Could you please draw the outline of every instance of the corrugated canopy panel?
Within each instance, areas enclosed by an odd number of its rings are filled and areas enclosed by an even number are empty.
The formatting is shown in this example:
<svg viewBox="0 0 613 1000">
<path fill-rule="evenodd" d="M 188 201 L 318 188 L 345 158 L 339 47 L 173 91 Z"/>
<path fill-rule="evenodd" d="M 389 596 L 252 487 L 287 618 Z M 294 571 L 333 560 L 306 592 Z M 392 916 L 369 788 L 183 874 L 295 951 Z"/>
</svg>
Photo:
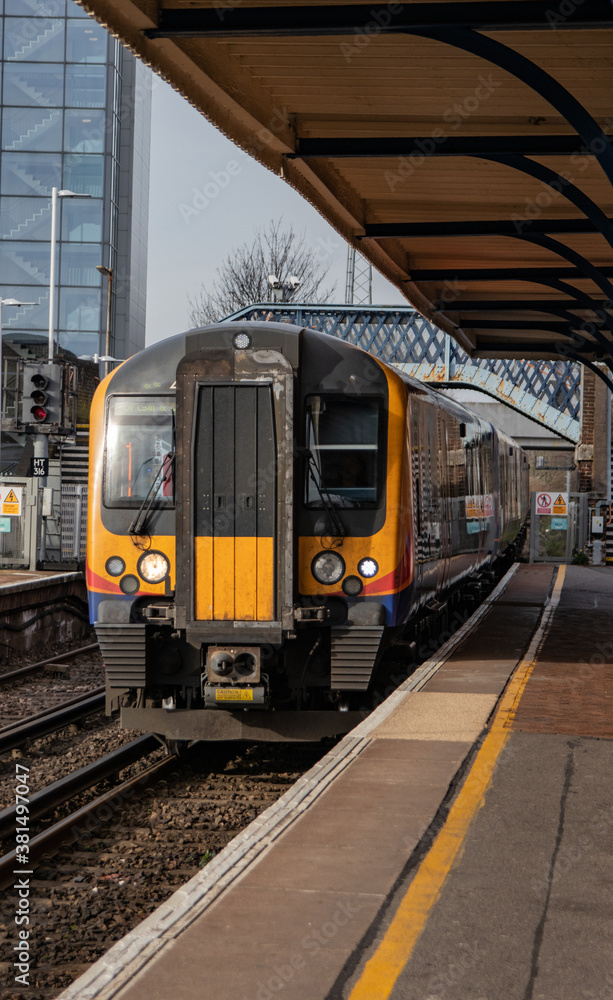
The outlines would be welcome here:
<svg viewBox="0 0 613 1000">
<path fill-rule="evenodd" d="M 608 1 L 491 0 L 360 4 L 317 0 L 311 4 L 225 0 L 80 0 L 83 6 L 166 79 L 233 141 L 295 187 L 427 317 L 451 334 L 474 356 L 570 357 L 613 364 L 613 189 L 613 5 Z"/>
</svg>

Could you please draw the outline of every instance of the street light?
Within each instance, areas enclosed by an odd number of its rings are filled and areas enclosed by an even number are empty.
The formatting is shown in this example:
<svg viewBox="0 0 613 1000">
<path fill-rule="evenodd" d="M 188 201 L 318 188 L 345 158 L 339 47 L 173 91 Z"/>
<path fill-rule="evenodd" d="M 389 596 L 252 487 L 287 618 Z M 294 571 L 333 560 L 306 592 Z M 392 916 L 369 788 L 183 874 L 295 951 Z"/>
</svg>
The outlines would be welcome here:
<svg viewBox="0 0 613 1000">
<path fill-rule="evenodd" d="M 113 268 L 102 265 L 96 265 L 96 269 L 102 274 L 107 276 L 108 281 L 107 292 L 106 330 L 105 341 L 105 354 L 108 357 L 99 359 L 104 360 L 105 368 L 104 374 L 108 376 L 109 370 L 109 363 L 110 345 L 111 302 L 111 298 L 113 277 Z"/>
<path fill-rule="evenodd" d="M 48 357 L 49 363 L 53 363 L 54 357 L 54 340 L 55 308 L 56 252 L 57 206 L 58 198 L 92 198 L 90 193 L 76 193 L 70 190 L 53 187 L 52 192 L 51 217 L 51 236 L 49 314 L 49 330 Z"/>
<path fill-rule="evenodd" d="M 78 356 L 78 360 L 82 360 L 92 362 L 96 364 L 105 363 L 105 367 L 109 363 L 122 363 L 127 359 L 118 359 L 112 356 L 106 355 L 100 355 L 96 353 L 92 355 L 84 355 Z"/>
<path fill-rule="evenodd" d="M 278 302 L 290 302 L 298 289 L 302 283 L 301 279 L 295 275 L 290 275 L 287 282 L 283 282 L 275 274 L 268 274 L 268 281 L 272 289 L 273 301 Z"/>
<path fill-rule="evenodd" d="M 2 306 L 8 306 L 18 307 L 37 304 L 32 302 L 25 302 L 12 298 L 4 298 L 0 297 L 0 471 L 1 469 L 1 430 L 2 418 L 4 414 L 4 384 L 3 359 Z"/>
</svg>

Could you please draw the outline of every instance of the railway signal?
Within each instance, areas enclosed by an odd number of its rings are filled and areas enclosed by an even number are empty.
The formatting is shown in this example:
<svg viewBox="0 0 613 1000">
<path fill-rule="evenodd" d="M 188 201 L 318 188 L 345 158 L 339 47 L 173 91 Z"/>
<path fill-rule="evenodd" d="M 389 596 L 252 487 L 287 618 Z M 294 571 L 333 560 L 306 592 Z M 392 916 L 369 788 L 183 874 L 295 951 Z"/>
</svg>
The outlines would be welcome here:
<svg viewBox="0 0 613 1000">
<path fill-rule="evenodd" d="M 21 417 L 21 421 L 26 424 L 45 425 L 62 425 L 62 369 L 60 365 L 44 363 L 24 364 L 23 375 L 23 387 Z"/>
</svg>

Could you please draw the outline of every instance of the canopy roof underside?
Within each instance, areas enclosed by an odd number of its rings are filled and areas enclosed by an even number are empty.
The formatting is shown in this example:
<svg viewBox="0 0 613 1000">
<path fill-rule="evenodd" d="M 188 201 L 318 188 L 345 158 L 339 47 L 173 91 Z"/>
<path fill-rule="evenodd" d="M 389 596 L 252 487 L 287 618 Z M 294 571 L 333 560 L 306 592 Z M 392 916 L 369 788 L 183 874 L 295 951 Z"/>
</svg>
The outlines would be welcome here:
<svg viewBox="0 0 613 1000">
<path fill-rule="evenodd" d="M 486 0 L 403 4 L 320 0 L 309 4 L 248 0 L 78 0 L 234 142 L 295 187 L 429 319 L 454 336 L 472 356 L 535 358 L 570 357 L 613 364 L 613 189 L 613 7 L 609 1 Z"/>
</svg>

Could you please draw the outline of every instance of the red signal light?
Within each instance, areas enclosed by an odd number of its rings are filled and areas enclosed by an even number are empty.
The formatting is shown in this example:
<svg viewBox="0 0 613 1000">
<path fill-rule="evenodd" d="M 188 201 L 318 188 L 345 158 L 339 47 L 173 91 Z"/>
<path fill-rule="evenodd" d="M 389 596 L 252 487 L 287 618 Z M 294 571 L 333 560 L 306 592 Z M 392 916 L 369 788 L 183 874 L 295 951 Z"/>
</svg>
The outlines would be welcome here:
<svg viewBox="0 0 613 1000">
<path fill-rule="evenodd" d="M 47 407 L 48 397 L 47 388 L 49 384 L 49 379 L 41 373 L 37 372 L 31 376 L 30 384 L 34 387 L 30 393 L 30 397 L 34 405 L 31 408 L 30 412 L 34 421 L 40 423 L 49 421 L 49 412 Z"/>
</svg>

